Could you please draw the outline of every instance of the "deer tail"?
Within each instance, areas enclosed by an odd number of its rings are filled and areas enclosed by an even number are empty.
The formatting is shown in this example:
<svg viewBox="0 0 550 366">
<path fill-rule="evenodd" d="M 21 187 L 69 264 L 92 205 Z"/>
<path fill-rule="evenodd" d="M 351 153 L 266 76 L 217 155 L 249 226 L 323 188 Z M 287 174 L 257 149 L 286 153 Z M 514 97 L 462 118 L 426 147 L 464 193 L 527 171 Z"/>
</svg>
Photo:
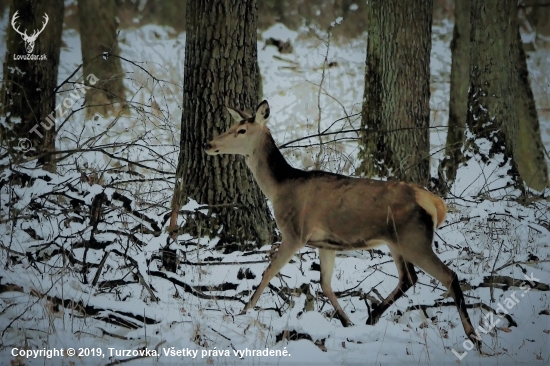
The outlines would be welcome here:
<svg viewBox="0 0 550 366">
<path fill-rule="evenodd" d="M 447 207 L 443 199 L 428 191 L 420 187 L 414 187 L 415 195 L 416 202 L 431 216 L 434 224 L 434 229 L 438 228 L 442 223 L 445 219 L 447 211 Z"/>
</svg>

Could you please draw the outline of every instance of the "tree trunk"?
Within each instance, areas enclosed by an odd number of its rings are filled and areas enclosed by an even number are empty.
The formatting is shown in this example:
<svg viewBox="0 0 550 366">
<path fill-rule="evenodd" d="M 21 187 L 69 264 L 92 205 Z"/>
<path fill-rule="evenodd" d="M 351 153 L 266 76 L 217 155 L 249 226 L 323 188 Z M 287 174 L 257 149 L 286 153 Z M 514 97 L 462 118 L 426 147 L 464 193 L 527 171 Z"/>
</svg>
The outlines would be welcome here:
<svg viewBox="0 0 550 366">
<path fill-rule="evenodd" d="M 517 59 L 518 47 L 516 34 L 517 30 L 517 19 L 516 0 L 506 0 L 499 2 L 487 2 L 483 0 L 473 0 L 471 10 L 471 53 L 470 84 L 468 104 L 467 123 L 468 127 L 474 135 L 468 145 L 475 153 L 479 154 L 484 162 L 488 162 L 495 154 L 503 153 L 505 161 L 512 160 L 514 149 L 514 142 L 518 127 L 518 116 L 514 98 L 517 94 L 515 88 L 517 86 L 514 63 Z M 477 141 L 484 138 L 492 143 L 489 149 L 480 149 Z M 517 171 L 514 166 L 510 174 L 517 179 Z"/>
<path fill-rule="evenodd" d="M 0 125 L 0 141 L 7 146 L 10 153 L 25 152 L 33 148 L 33 155 L 47 153 L 38 159 L 41 164 L 51 161 L 52 155 L 48 153 L 55 151 L 55 124 L 46 119 L 47 115 L 55 121 L 56 95 L 54 91 L 57 85 L 58 70 L 63 20 L 64 2 L 60 0 L 45 1 L 31 0 L 14 0 L 11 5 L 10 18 L 21 33 L 25 33 L 30 36 L 36 31 L 36 40 L 24 41 L 23 36 L 14 30 L 13 26 L 7 25 L 7 52 L 3 67 L 3 83 L 0 93 L 0 115 L 6 118 Z M 48 19 L 44 28 L 46 13 Z M 17 11 L 16 19 L 13 18 Z"/>
<path fill-rule="evenodd" d="M 470 4 L 471 0 L 455 0 L 455 23 L 453 37 L 451 44 L 452 60 L 450 82 L 450 97 L 449 108 L 448 131 L 445 149 L 445 156 L 439 167 L 439 175 L 438 190 L 441 195 L 445 195 L 452 185 L 455 180 L 458 167 L 463 160 L 462 150 L 465 136 L 466 119 L 468 100 L 468 94 L 470 63 Z"/>
<path fill-rule="evenodd" d="M 242 244 L 254 242 L 258 245 L 272 243 L 275 238 L 273 222 L 263 194 L 257 186 L 242 157 L 233 155 L 206 156 L 201 145 L 213 138 L 215 133 L 222 132 L 233 123 L 224 106 L 255 110 L 257 103 L 258 73 L 256 27 L 257 17 L 255 0 L 218 0 L 212 1 L 198 0 L 187 2 L 187 37 L 185 53 L 184 93 L 179 162 L 176 175 L 176 185 L 172 205 L 173 211 L 171 227 L 175 226 L 176 213 L 182 205 L 193 199 L 202 204 L 210 205 L 210 215 L 203 220 L 196 214 L 192 221 L 189 215 L 184 230 L 194 235 L 208 234 L 221 237 L 220 243 L 240 243 L 240 247 L 232 246 L 243 250 Z"/>
<path fill-rule="evenodd" d="M 85 97 L 86 117 L 90 118 L 97 113 L 105 117 L 111 113 L 117 113 L 126 107 L 123 82 L 123 75 L 120 58 L 111 55 L 120 55 L 117 39 L 116 3 L 112 0 L 78 0 L 78 7 L 83 65 L 83 72 L 85 76 L 92 74 L 99 79 L 96 85 L 88 91 Z"/>
<path fill-rule="evenodd" d="M 538 191 L 542 191 L 549 186 L 548 175 L 548 168 L 545 158 L 545 149 L 542 141 L 538 116 L 533 93 L 530 85 L 525 53 L 522 44 L 518 30 L 517 34 L 518 54 L 518 58 L 516 67 L 519 78 L 518 98 L 515 104 L 518 108 L 519 123 L 517 137 L 517 151 L 516 158 L 519 174 L 527 186 Z"/>
<path fill-rule="evenodd" d="M 503 154 L 504 160 L 500 166 L 509 161 L 511 168 L 507 173 L 513 178 L 513 184 L 524 191 L 524 181 L 529 186 L 540 190 L 547 185 L 547 171 L 533 97 L 528 81 L 528 75 L 518 29 L 517 2 L 512 0 L 497 2 L 488 2 L 481 0 L 472 1 L 471 17 L 472 25 L 472 35 L 470 85 L 468 105 L 467 126 L 473 135 L 467 144 L 470 151 L 479 156 L 484 163 L 491 164 L 496 154 Z M 481 145 L 487 145 L 486 141 L 491 142 L 487 149 Z"/>
<path fill-rule="evenodd" d="M 386 177 L 415 182 L 425 185 L 429 178 L 429 100 L 430 94 L 429 85 L 430 75 L 429 71 L 431 40 L 432 0 L 413 1 L 383 0 L 374 0 L 368 2 L 368 39 L 365 80 L 365 86 L 361 125 L 369 130 L 362 133 L 360 157 L 363 161 L 358 173 L 370 176 Z"/>
</svg>

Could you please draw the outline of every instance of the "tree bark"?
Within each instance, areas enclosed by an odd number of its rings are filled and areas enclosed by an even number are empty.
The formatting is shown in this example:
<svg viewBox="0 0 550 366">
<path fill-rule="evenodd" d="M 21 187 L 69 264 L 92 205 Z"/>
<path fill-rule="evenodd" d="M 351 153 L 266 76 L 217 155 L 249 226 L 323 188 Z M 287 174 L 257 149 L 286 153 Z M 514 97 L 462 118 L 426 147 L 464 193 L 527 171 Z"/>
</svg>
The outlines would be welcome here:
<svg viewBox="0 0 550 366">
<path fill-rule="evenodd" d="M 470 6 L 471 0 L 455 0 L 455 23 L 451 45 L 452 60 L 450 82 L 450 98 L 449 107 L 448 130 L 445 149 L 445 156 L 439 167 L 439 173 L 438 190 L 441 195 L 445 195 L 452 185 L 455 180 L 458 167 L 463 160 L 462 148 L 464 143 L 468 100 L 468 94 L 470 63 Z"/>
<path fill-rule="evenodd" d="M 58 70 L 63 20 L 64 2 L 60 0 L 45 1 L 31 0 L 14 0 L 11 5 L 10 16 L 10 22 L 17 11 L 15 23 L 21 33 L 26 32 L 29 37 L 32 33 L 44 29 L 37 37 L 30 52 L 29 43 L 24 41 L 22 35 L 16 32 L 11 25 L 7 25 L 7 52 L 3 67 L 3 84 L 0 90 L 0 115 L 5 117 L 4 121 L 0 122 L 0 142 L 5 144 L 12 155 L 32 149 L 34 155 L 47 154 L 38 160 L 40 164 L 47 164 L 52 158 L 51 152 L 55 151 L 55 124 L 46 119 L 47 115 L 55 121 L 56 95 L 54 91 L 57 85 Z M 37 57 L 38 59 L 21 60 L 21 56 Z M 49 18 L 44 28 L 45 14 Z"/>
<path fill-rule="evenodd" d="M 233 123 L 224 106 L 230 106 L 242 109 L 255 110 L 258 94 L 258 75 L 256 25 L 257 17 L 255 0 L 202 0 L 187 2 L 187 36 L 185 53 L 184 94 L 179 162 L 176 174 L 176 186 L 172 203 L 173 213 L 170 226 L 174 229 L 176 217 L 174 213 L 191 199 L 211 206 L 208 219 L 201 216 L 188 217 L 184 230 L 194 235 L 208 234 L 221 237 L 219 245 L 230 243 L 240 243 L 241 247 L 230 247 L 241 250 L 247 247 L 242 245 L 253 241 L 259 245 L 270 243 L 275 239 L 274 224 L 267 206 L 265 197 L 256 184 L 242 157 L 233 155 L 207 156 L 201 146 L 216 134 L 222 132 Z"/>
<path fill-rule="evenodd" d="M 92 74 L 99 79 L 96 85 L 88 91 L 85 98 L 86 112 L 86 117 L 90 118 L 97 113 L 103 116 L 117 113 L 125 108 L 125 90 L 123 84 L 123 75 L 120 58 L 116 57 L 120 54 L 117 37 L 116 3 L 112 0 L 78 0 L 78 7 L 83 65 L 83 72 L 85 76 Z"/>
<path fill-rule="evenodd" d="M 531 88 L 525 54 L 518 29 L 517 35 L 518 53 L 518 63 L 519 89 L 516 91 L 520 94 L 517 101 L 519 122 L 517 138 L 517 153 L 516 157 L 519 174 L 527 186 L 538 191 L 542 191 L 549 186 L 548 173 L 548 166 L 545 159 L 545 150 L 542 140 L 539 123 L 539 120 L 533 93 Z"/>
<path fill-rule="evenodd" d="M 514 107 L 517 82 L 514 73 L 518 47 L 516 34 L 517 30 L 517 13 L 515 0 L 507 0 L 499 2 L 488 2 L 481 0 L 473 0 L 471 10 L 471 51 L 470 86 L 468 100 L 467 125 L 473 135 L 468 147 L 473 148 L 473 152 L 479 154 L 484 162 L 488 162 L 495 154 L 503 153 L 505 161 L 512 160 L 514 149 L 514 137 L 517 133 L 518 125 L 518 119 L 517 108 Z M 490 149 L 482 151 L 476 141 L 484 138 L 491 142 Z M 517 179 L 517 170 L 514 166 L 512 176 Z"/>
<path fill-rule="evenodd" d="M 425 185 L 429 179 L 429 85 L 430 75 L 429 71 L 431 40 L 432 0 L 413 1 L 383 0 L 374 0 L 368 2 L 368 39 L 365 80 L 365 86 L 361 125 L 368 130 L 361 135 L 361 150 L 359 156 L 362 160 L 358 173 L 373 176 L 385 177 L 414 182 Z"/>
<path fill-rule="evenodd" d="M 488 2 L 481 0 L 474 0 L 471 8 L 472 34 L 470 84 L 468 104 L 467 125 L 472 134 L 467 144 L 470 153 L 476 154 L 488 165 L 497 154 L 502 154 L 504 159 L 501 166 L 508 162 L 511 168 L 508 172 L 517 187 L 524 190 L 524 183 L 539 190 L 547 185 L 547 172 L 534 101 L 528 80 L 528 75 L 523 51 L 519 35 L 517 13 L 517 2 L 510 0 L 498 2 Z M 487 141 L 491 142 L 487 149 L 481 146 Z"/>
</svg>

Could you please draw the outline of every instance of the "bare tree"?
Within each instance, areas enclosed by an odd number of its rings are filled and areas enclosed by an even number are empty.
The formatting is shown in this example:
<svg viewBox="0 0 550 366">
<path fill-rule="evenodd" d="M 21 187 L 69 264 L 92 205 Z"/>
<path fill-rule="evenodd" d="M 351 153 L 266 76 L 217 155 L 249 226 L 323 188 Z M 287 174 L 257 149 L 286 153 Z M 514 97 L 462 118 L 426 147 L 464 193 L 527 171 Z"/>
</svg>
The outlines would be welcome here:
<svg viewBox="0 0 550 366">
<path fill-rule="evenodd" d="M 94 74 L 98 79 L 97 84 L 87 92 L 85 99 L 87 117 L 91 117 L 96 113 L 106 116 L 110 113 L 115 113 L 125 108 L 124 97 L 123 75 L 120 58 L 111 55 L 120 55 L 118 46 L 117 35 L 116 2 L 111 0 L 78 0 L 78 9 L 80 28 L 80 33 L 84 75 Z"/>
<path fill-rule="evenodd" d="M 212 233 L 221 237 L 221 243 L 238 243 L 255 242 L 259 244 L 272 243 L 275 237 L 274 224 L 262 193 L 253 180 L 242 158 L 232 155 L 213 157 L 207 156 L 203 150 L 203 144 L 212 139 L 214 133 L 223 131 L 232 123 L 224 106 L 229 105 L 244 109 L 255 109 L 258 98 L 258 76 L 256 25 L 257 17 L 255 0 L 220 0 L 210 1 L 187 1 L 187 37 L 185 55 L 183 116 L 182 114 L 180 151 L 172 209 L 171 228 L 175 227 L 179 208 L 191 199 L 210 206 L 211 213 L 207 219 L 200 215 L 188 215 L 185 230 L 197 235 Z"/>
<path fill-rule="evenodd" d="M 45 153 L 38 161 L 46 164 L 52 156 L 47 153 L 55 150 L 55 109 L 56 95 L 54 91 L 57 83 L 64 5 L 62 0 L 43 1 L 33 0 L 15 0 L 11 3 L 10 18 L 11 25 L 7 26 L 7 52 L 3 67 L 3 84 L 0 91 L 0 114 L 6 118 L 0 125 L 0 140 L 11 152 L 24 151 L 33 148 L 35 153 Z"/>
<path fill-rule="evenodd" d="M 467 143 L 469 154 L 478 154 L 482 160 L 487 162 L 497 154 L 503 154 L 505 162 L 510 162 L 511 168 L 508 172 L 518 187 L 523 188 L 524 184 L 540 190 L 548 185 L 548 173 L 544 159 L 543 150 L 533 97 L 529 84 L 524 52 L 521 46 L 518 25 L 517 1 L 509 0 L 496 3 L 474 0 L 471 9 L 471 54 L 470 83 L 468 103 L 467 126 L 473 135 Z M 479 140 L 490 141 L 490 146 L 487 150 L 480 148 Z"/>
<path fill-rule="evenodd" d="M 517 32 L 518 58 L 516 66 L 519 78 L 519 88 L 515 91 L 519 94 L 515 104 L 518 109 L 518 113 L 519 121 L 516 146 L 517 146 L 516 157 L 519 173 L 526 185 L 538 191 L 542 191 L 549 186 L 548 173 L 548 167 L 545 158 L 545 149 L 542 140 L 540 129 L 539 120 L 534 97 L 532 89 L 530 84 L 525 52 L 523 48 L 519 32 Z"/>
<path fill-rule="evenodd" d="M 457 0 L 455 11 L 455 28 L 451 48 L 453 55 L 451 74 L 451 92 L 449 108 L 449 127 L 444 159 L 439 166 L 439 189 L 441 194 L 445 194 L 454 182 L 459 164 L 464 161 L 463 148 L 468 107 L 468 91 L 470 75 L 470 52 L 475 55 L 477 64 L 473 72 L 479 80 L 474 80 L 474 85 L 486 85 L 481 89 L 486 93 L 471 101 L 483 106 L 479 101 L 492 98 L 494 108 L 514 109 L 514 113 L 499 121 L 493 121 L 493 126 L 484 131 L 473 118 L 469 120 L 471 130 L 478 134 L 473 139 L 491 136 L 494 130 L 499 130 L 501 121 L 506 120 L 507 125 L 503 128 L 511 134 L 507 154 L 515 159 L 514 168 L 528 186 L 540 191 L 548 186 L 548 170 L 544 157 L 544 147 L 542 143 L 538 118 L 533 93 L 531 89 L 525 56 L 518 30 L 517 13 L 515 6 L 500 9 L 500 13 L 491 14 L 492 8 L 488 5 L 475 8 L 472 12 L 472 23 L 470 23 L 470 0 Z M 487 49 L 488 35 L 498 37 L 507 43 L 506 49 L 510 54 L 503 53 L 499 46 Z M 495 145 L 493 153 L 506 145 L 505 138 L 491 140 Z M 493 98 L 500 99 L 503 94 L 509 97 L 508 106 L 498 106 L 498 101 Z M 483 75 L 488 70 L 494 78 L 503 78 L 499 83 L 488 83 L 491 79 Z M 506 57 L 505 61 L 496 66 L 489 60 L 493 57 Z M 470 27 L 478 32 L 470 43 Z M 514 85 L 513 94 L 509 94 L 510 85 Z M 505 21 L 513 18 L 514 22 L 508 25 Z M 485 11 L 484 18 L 477 12 L 481 10 Z M 507 33 L 500 35 L 500 31 L 506 28 Z"/>
<path fill-rule="evenodd" d="M 439 167 L 439 185 L 438 189 L 440 194 L 444 195 L 448 190 L 455 180 L 458 167 L 463 160 L 462 148 L 464 144 L 468 98 L 469 75 L 470 65 L 470 6 L 471 0 L 455 0 L 455 22 L 451 47 L 452 58 L 450 84 L 450 93 L 448 127 L 448 131 L 445 149 L 445 156 Z"/>
<path fill-rule="evenodd" d="M 431 38 L 432 0 L 415 1 L 374 0 L 368 2 L 368 40 L 366 64 L 364 97 L 361 124 L 367 131 L 362 134 L 360 158 L 362 162 L 359 172 L 368 176 L 388 177 L 427 185 L 429 177 L 429 77 Z"/>
</svg>

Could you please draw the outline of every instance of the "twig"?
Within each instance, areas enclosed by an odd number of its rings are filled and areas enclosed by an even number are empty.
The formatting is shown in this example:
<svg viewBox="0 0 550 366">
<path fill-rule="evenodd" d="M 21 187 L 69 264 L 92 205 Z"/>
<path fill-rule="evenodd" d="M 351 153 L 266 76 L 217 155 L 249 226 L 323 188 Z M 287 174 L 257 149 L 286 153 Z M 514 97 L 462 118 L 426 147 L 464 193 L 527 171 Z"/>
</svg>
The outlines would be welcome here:
<svg viewBox="0 0 550 366">
<path fill-rule="evenodd" d="M 209 328 L 216 333 L 224 338 L 229 341 L 231 341 L 231 339 L 222 334 L 210 326 L 207 327 Z"/>
<path fill-rule="evenodd" d="M 103 267 L 110 252 L 108 251 L 106 251 L 103 257 L 100 262 L 97 270 L 93 280 L 92 282 L 92 286 L 96 286 L 97 283 L 100 275 L 102 271 Z"/>
<path fill-rule="evenodd" d="M 495 267 L 504 244 L 504 240 L 502 240 L 495 259 L 491 273 L 491 278 L 495 278 L 493 276 L 495 272 Z M 495 302 L 494 295 L 494 288 L 492 285 L 490 288 L 490 296 L 491 302 Z"/>
<path fill-rule="evenodd" d="M 280 150 L 281 149 L 289 147 L 295 147 L 293 146 L 288 146 L 296 142 L 297 142 L 313 138 L 315 137 L 333 135 L 343 133 L 349 133 L 356 132 L 354 133 L 363 132 L 367 133 L 372 131 L 367 128 L 358 128 L 356 129 L 352 129 L 344 130 L 333 132 L 325 132 L 309 135 L 299 138 L 290 141 L 285 143 L 278 146 Z M 426 129 L 423 127 L 401 127 L 396 129 L 374 132 L 379 134 L 384 133 L 390 133 L 402 131 L 407 130 L 411 130 Z M 441 129 L 441 127 L 437 126 L 431 126 L 427 129 Z M 356 116 L 361 114 L 359 113 L 350 115 L 350 117 Z M 348 117 L 344 117 L 340 119 L 345 119 Z M 354 138 L 355 141 L 359 138 Z"/>
<path fill-rule="evenodd" d="M 270 289 L 276 293 L 284 302 L 290 304 L 290 301 L 288 297 L 282 293 L 282 289 L 278 289 L 278 288 L 271 284 L 268 284 L 269 289 Z"/>
<path fill-rule="evenodd" d="M 140 272 L 136 267 L 136 274 L 138 277 L 140 283 L 149 293 L 153 302 L 158 302 L 159 300 L 154 294 L 152 290 L 143 277 Z"/>
<path fill-rule="evenodd" d="M 4 328 L 0 336 L 0 338 L 4 339 L 4 335 L 5 333 L 12 325 L 15 322 L 25 314 L 26 314 L 29 309 L 36 304 L 42 299 L 44 295 L 40 295 L 37 299 L 26 307 L 25 310 L 11 320 L 9 324 Z M 52 283 L 52 284 L 46 292 L 46 294 L 61 280 L 59 279 Z M 31 291 L 32 295 L 36 293 L 36 291 Z"/>
<path fill-rule="evenodd" d="M 319 89 L 317 95 L 317 103 L 318 113 L 317 128 L 319 140 L 319 151 L 316 157 L 315 165 L 315 169 L 321 169 L 321 160 L 323 153 L 324 149 L 321 130 L 322 109 L 321 106 L 321 96 L 322 86 L 325 79 L 326 67 L 328 63 L 328 56 L 330 48 L 330 37 L 331 35 L 329 27 L 328 34 L 328 39 L 326 42 L 326 51 L 323 63 L 321 78 L 319 85 Z"/>
<path fill-rule="evenodd" d="M 544 259 L 546 260 L 527 261 L 515 261 L 509 262 L 494 270 L 494 272 L 496 272 L 500 270 L 513 265 L 522 264 L 526 264 L 528 265 L 540 263 L 545 263 L 550 262 L 550 259 Z"/>
</svg>

